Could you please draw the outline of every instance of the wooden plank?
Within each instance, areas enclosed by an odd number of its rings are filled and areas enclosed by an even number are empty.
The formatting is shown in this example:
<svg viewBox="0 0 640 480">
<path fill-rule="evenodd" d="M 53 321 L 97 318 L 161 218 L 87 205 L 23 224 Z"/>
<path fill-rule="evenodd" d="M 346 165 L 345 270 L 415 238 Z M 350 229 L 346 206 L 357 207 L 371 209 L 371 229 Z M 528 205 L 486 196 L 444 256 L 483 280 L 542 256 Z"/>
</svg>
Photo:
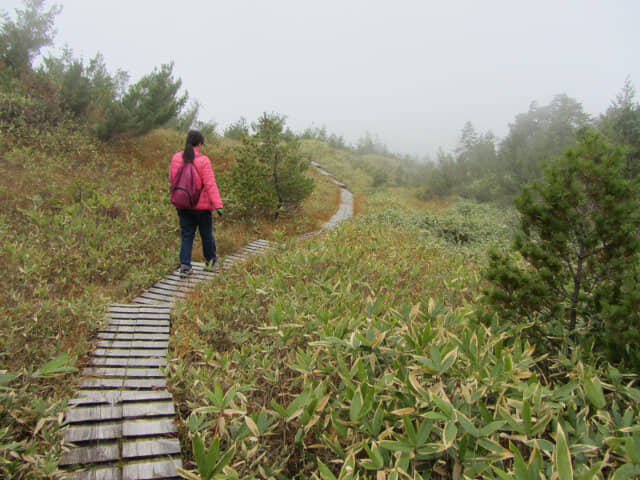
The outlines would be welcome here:
<svg viewBox="0 0 640 480">
<path fill-rule="evenodd" d="M 106 440 L 117 439 L 122 436 L 123 426 L 122 422 L 118 421 L 118 422 L 99 423 L 99 424 L 76 426 L 70 426 L 66 431 L 64 435 L 65 442 L 70 443 L 98 440 Z"/>
<path fill-rule="evenodd" d="M 170 314 L 166 313 L 149 313 L 145 314 L 119 313 L 112 313 L 107 315 L 107 318 L 116 319 L 122 319 L 139 320 L 143 319 L 148 320 L 170 320 Z"/>
<path fill-rule="evenodd" d="M 127 437 L 132 437 L 169 434 L 177 432 L 177 428 L 173 420 L 164 419 L 158 420 L 140 419 L 142 420 L 126 420 L 122 422 L 122 436 Z"/>
<path fill-rule="evenodd" d="M 133 301 L 137 302 L 137 303 L 149 305 L 150 304 L 169 304 L 173 305 L 174 302 L 175 304 L 175 299 L 166 300 L 157 300 L 146 298 L 141 296 L 133 299 Z"/>
<path fill-rule="evenodd" d="M 96 368 L 87 368 L 83 369 L 82 374 L 87 376 L 102 377 L 165 377 L 165 374 L 160 369 L 156 368 L 122 367 L 108 367 L 104 368 L 98 367 Z"/>
<path fill-rule="evenodd" d="M 154 341 L 132 340 L 123 341 L 115 340 L 103 340 L 96 343 L 97 347 L 101 348 L 140 349 L 168 349 L 168 341 Z"/>
<path fill-rule="evenodd" d="M 109 467 L 93 470 L 88 470 L 70 473 L 67 478 L 70 480 L 122 480 L 122 473 L 121 468 L 117 467 Z"/>
<path fill-rule="evenodd" d="M 157 439 L 149 440 L 127 441 L 123 442 L 122 447 L 122 458 L 135 458 L 165 455 L 177 455 L 181 453 L 179 439 L 175 438 L 169 439 Z"/>
<path fill-rule="evenodd" d="M 113 349 L 97 348 L 92 353 L 93 356 L 102 357 L 167 357 L 167 349 Z"/>
<path fill-rule="evenodd" d="M 120 378 L 87 378 L 80 380 L 80 388 L 123 388 L 134 389 L 143 388 L 147 389 L 158 388 L 166 388 L 167 383 L 166 378 L 142 379 Z"/>
<path fill-rule="evenodd" d="M 159 309 L 146 312 L 124 312 L 126 311 L 118 312 L 110 312 L 106 314 L 106 318 L 120 318 L 143 319 L 168 319 L 170 316 L 170 309 L 160 305 L 156 306 L 146 305 L 141 305 L 137 304 L 139 308 L 152 309 Z M 163 307 L 162 310 L 158 308 Z"/>
<path fill-rule="evenodd" d="M 92 421 L 96 422 L 100 421 L 121 419 L 123 415 L 122 406 L 94 406 L 92 407 L 80 407 L 70 408 L 66 411 L 65 420 L 70 423 L 88 422 Z"/>
<path fill-rule="evenodd" d="M 167 365 L 166 359 L 162 358 L 142 358 L 136 357 L 132 358 L 106 357 L 92 357 L 89 362 L 95 366 L 133 367 L 135 368 L 148 367 L 163 367 Z"/>
<path fill-rule="evenodd" d="M 128 402 L 138 402 L 172 400 L 171 394 L 166 390 L 153 390 L 149 391 L 129 390 L 108 391 L 102 390 L 81 390 L 76 393 L 76 397 L 68 401 L 68 405 L 104 404 L 114 405 L 119 403 Z"/>
<path fill-rule="evenodd" d="M 134 417 L 142 417 L 165 416 L 175 415 L 175 408 L 173 402 L 152 402 L 148 403 L 129 403 L 124 405 L 122 413 L 123 417 L 127 418 Z"/>
<path fill-rule="evenodd" d="M 193 287 L 184 283 L 186 282 L 174 280 L 167 278 L 165 278 L 157 283 L 156 285 L 163 285 L 176 287 L 183 291 L 191 291 Z"/>
<path fill-rule="evenodd" d="M 117 379 L 103 378 L 97 378 L 95 379 L 84 379 L 80 381 L 80 387 L 85 388 L 94 388 L 117 389 L 121 388 L 138 389 L 145 389 L 166 388 L 167 383 L 166 379 L 135 379 L 121 378 Z"/>
<path fill-rule="evenodd" d="M 148 480 L 172 477 L 179 477 L 176 468 L 182 468 L 182 463 L 180 459 L 171 460 L 141 463 L 130 463 L 123 465 L 122 472 L 123 480 Z"/>
<path fill-rule="evenodd" d="M 158 310 L 167 310 L 166 307 L 158 308 L 140 307 L 136 305 L 132 304 L 111 304 L 108 310 L 118 310 L 137 309 L 141 313 L 158 313 Z"/>
<path fill-rule="evenodd" d="M 124 379 L 124 388 L 131 389 L 154 389 L 163 388 L 163 389 L 167 387 L 167 381 L 165 377 L 160 379 Z"/>
<path fill-rule="evenodd" d="M 166 277 L 165 276 L 165 280 L 171 280 L 182 283 L 184 285 L 188 285 L 192 283 L 189 276 L 185 277 L 180 276 L 177 272 Z"/>
<path fill-rule="evenodd" d="M 101 332 L 98 334 L 98 338 L 106 340 L 149 340 L 168 341 L 169 337 L 169 333 L 149 333 L 127 332 Z"/>
<path fill-rule="evenodd" d="M 173 297 L 163 296 L 151 293 L 146 293 L 146 292 L 135 298 L 134 297 L 134 302 L 144 304 L 159 304 L 157 303 L 171 304 L 175 302 L 175 298 Z"/>
<path fill-rule="evenodd" d="M 113 319 L 108 322 L 108 325 L 113 326 L 131 326 L 135 327 L 137 326 L 142 327 L 146 326 L 153 327 L 170 327 L 170 320 L 160 320 L 138 319 Z"/>
<path fill-rule="evenodd" d="M 135 325 L 126 325 L 108 324 L 102 328 L 101 332 L 124 333 L 162 333 L 169 334 L 171 329 L 167 326 L 157 326 Z"/>
<path fill-rule="evenodd" d="M 82 378 L 79 384 L 81 388 L 122 388 L 124 385 L 124 379 L 122 378 L 113 379 L 103 378 L 95 378 L 97 379 L 89 378 Z"/>
<path fill-rule="evenodd" d="M 185 285 L 177 282 L 172 281 L 168 280 L 162 280 L 153 285 L 154 288 L 157 288 L 176 292 L 183 292 L 187 293 L 192 291 L 194 287 Z"/>
<path fill-rule="evenodd" d="M 186 298 L 189 296 L 185 293 L 180 291 L 174 290 L 165 289 L 156 287 L 152 287 L 146 291 L 143 295 L 147 294 L 158 295 L 162 297 L 166 296 L 169 297 Z"/>
</svg>

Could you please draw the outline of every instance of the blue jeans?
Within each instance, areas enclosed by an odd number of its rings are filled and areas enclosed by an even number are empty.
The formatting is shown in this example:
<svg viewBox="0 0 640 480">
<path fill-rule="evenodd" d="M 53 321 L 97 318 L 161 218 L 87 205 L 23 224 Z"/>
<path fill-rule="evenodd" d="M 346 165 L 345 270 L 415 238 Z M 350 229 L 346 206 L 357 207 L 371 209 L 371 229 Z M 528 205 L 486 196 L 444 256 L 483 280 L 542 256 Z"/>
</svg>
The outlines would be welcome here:
<svg viewBox="0 0 640 480">
<path fill-rule="evenodd" d="M 191 261 L 193 242 L 195 237 L 196 229 L 199 229 L 200 235 L 202 242 L 203 254 L 207 263 L 213 263 L 217 258 L 215 240 L 212 231 L 212 212 L 208 210 L 185 210 L 177 209 L 180 222 L 181 234 L 180 262 L 181 266 L 187 268 L 191 267 Z"/>
</svg>

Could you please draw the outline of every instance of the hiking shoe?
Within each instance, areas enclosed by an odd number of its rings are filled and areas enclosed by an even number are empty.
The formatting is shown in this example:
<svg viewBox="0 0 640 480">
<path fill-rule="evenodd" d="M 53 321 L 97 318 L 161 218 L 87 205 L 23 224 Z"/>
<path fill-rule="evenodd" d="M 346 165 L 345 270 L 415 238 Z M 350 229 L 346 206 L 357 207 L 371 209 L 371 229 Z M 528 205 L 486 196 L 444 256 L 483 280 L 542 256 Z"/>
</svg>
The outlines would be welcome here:
<svg viewBox="0 0 640 480">
<path fill-rule="evenodd" d="M 214 271 L 217 271 L 218 266 L 218 262 L 217 259 L 212 262 L 207 262 L 202 270 L 212 272 Z"/>
<path fill-rule="evenodd" d="M 181 266 L 179 270 L 179 274 L 181 278 L 185 278 L 189 276 L 193 273 L 193 268 L 191 267 L 183 267 Z"/>
</svg>

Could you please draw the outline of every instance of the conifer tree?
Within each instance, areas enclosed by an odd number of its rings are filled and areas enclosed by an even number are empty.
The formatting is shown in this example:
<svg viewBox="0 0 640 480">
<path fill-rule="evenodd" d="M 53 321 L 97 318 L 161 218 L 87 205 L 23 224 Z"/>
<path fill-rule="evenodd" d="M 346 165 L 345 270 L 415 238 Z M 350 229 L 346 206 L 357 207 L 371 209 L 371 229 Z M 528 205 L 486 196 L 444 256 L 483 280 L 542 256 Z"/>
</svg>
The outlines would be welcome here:
<svg viewBox="0 0 640 480">
<path fill-rule="evenodd" d="M 273 213 L 277 216 L 279 212 L 298 207 L 313 191 L 313 180 L 305 176 L 304 172 L 308 165 L 300 152 L 299 142 L 295 138 L 285 141 L 284 118 L 275 114 L 264 114 L 252 126 L 256 135 L 243 137 L 241 146 L 238 150 L 237 160 L 232 169 L 231 178 L 240 209 L 245 213 Z"/>
<path fill-rule="evenodd" d="M 607 347 L 614 358 L 628 349 L 628 345 L 640 345 L 640 295 L 638 291 L 638 265 L 640 216 L 638 206 L 638 184 L 624 175 L 624 150 L 606 144 L 603 136 L 590 130 L 582 130 L 578 144 L 547 164 L 542 182 L 535 182 L 526 187 L 515 201 L 521 216 L 521 227 L 513 242 L 516 254 L 491 252 L 488 278 L 494 285 L 487 290 L 488 298 L 503 316 L 514 319 L 527 317 L 544 337 L 569 335 L 574 342 L 583 333 Z"/>
</svg>

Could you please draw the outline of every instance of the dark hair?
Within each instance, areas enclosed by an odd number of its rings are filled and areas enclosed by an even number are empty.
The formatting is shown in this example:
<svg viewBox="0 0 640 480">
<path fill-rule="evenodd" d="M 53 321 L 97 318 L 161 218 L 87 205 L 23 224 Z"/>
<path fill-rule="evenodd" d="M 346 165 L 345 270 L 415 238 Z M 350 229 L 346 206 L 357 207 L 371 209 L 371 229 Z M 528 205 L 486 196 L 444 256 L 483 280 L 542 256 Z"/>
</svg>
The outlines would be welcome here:
<svg viewBox="0 0 640 480">
<path fill-rule="evenodd" d="M 195 157 L 194 147 L 200 144 L 204 144 L 204 137 L 201 132 L 194 130 L 190 130 L 187 135 L 185 148 L 183 152 L 183 159 L 184 163 L 192 163 Z"/>
</svg>

